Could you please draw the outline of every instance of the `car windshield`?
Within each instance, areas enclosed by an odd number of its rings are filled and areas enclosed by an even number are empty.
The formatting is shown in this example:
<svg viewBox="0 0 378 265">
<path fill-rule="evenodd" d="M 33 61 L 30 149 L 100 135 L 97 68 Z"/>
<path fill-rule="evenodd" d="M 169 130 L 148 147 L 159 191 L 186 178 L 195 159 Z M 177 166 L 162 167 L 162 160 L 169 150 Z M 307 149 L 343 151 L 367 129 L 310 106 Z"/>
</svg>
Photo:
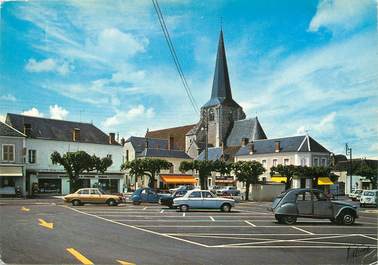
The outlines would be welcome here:
<svg viewBox="0 0 378 265">
<path fill-rule="evenodd" d="M 372 191 L 366 191 L 362 194 L 365 196 L 374 196 L 374 192 Z"/>
</svg>

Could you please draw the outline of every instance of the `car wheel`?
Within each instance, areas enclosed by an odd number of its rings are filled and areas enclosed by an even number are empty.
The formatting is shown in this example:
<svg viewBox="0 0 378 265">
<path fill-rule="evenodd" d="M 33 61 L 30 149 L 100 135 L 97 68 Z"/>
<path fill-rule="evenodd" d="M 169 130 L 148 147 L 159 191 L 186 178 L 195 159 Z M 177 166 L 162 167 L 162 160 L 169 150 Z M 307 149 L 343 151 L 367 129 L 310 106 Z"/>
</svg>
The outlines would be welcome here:
<svg viewBox="0 0 378 265">
<path fill-rule="evenodd" d="M 360 203 L 360 208 L 364 208 L 364 204 L 362 203 Z"/>
<path fill-rule="evenodd" d="M 82 205 L 81 201 L 79 200 L 74 200 L 71 202 L 73 206 L 78 206 Z"/>
<path fill-rule="evenodd" d="M 283 223 L 282 218 L 282 216 L 281 215 L 277 215 L 276 213 L 275 218 L 278 222 L 278 223 L 282 224 Z"/>
<path fill-rule="evenodd" d="M 341 213 L 339 217 L 338 218 L 339 224 L 350 225 L 354 224 L 355 218 L 354 214 L 350 211 L 346 211 L 342 213 Z"/>
<path fill-rule="evenodd" d="M 295 216 L 283 216 L 282 219 L 282 221 L 284 224 L 291 225 L 295 224 L 297 220 L 297 217 Z"/>
<path fill-rule="evenodd" d="M 115 200 L 111 199 L 107 201 L 108 206 L 117 206 L 117 202 Z"/>
<path fill-rule="evenodd" d="M 224 212 L 230 212 L 232 207 L 230 204 L 226 203 L 221 206 L 221 211 Z"/>
<path fill-rule="evenodd" d="M 189 206 L 187 205 L 181 205 L 180 207 L 180 211 L 185 212 L 189 210 Z"/>
</svg>

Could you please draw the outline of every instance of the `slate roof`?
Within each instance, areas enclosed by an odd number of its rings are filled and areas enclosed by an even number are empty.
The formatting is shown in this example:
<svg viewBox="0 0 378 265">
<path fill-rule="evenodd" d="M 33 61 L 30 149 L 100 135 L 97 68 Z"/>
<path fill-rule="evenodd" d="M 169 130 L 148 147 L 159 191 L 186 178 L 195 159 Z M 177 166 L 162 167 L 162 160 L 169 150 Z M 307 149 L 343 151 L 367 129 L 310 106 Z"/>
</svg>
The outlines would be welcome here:
<svg viewBox="0 0 378 265">
<path fill-rule="evenodd" d="M 31 124 L 31 131 L 30 138 L 39 139 L 49 140 L 66 141 L 72 141 L 72 137 L 73 129 L 77 128 L 80 129 L 80 139 L 76 142 L 86 143 L 105 144 L 109 145 L 109 136 L 105 133 L 92 124 L 88 123 L 84 123 L 72 121 L 59 120 L 37 117 L 28 116 L 8 113 L 6 117 L 6 123 L 19 131 L 24 131 L 24 124 Z M 116 141 L 112 145 L 119 145 Z"/>
<path fill-rule="evenodd" d="M 137 155 L 138 154 L 142 153 L 145 150 L 146 146 L 146 138 L 144 137 L 139 137 L 131 136 L 125 141 L 131 143 Z M 164 139 L 147 138 L 148 140 L 148 144 L 149 148 L 158 149 L 168 149 L 168 140 Z"/>
<path fill-rule="evenodd" d="M 286 137 L 282 138 L 272 139 L 257 140 L 253 142 L 254 150 L 253 154 L 264 154 L 275 153 L 275 142 L 280 141 L 280 149 L 281 147 L 280 153 L 285 152 L 311 152 L 330 153 L 328 150 L 309 136 L 294 136 L 292 137 Z M 235 154 L 238 156 L 249 155 L 251 146 L 249 143 L 248 145 L 241 147 L 239 151 Z"/>
<path fill-rule="evenodd" d="M 146 148 L 138 155 L 136 156 L 141 157 L 160 157 L 164 158 L 165 157 L 174 158 L 187 159 L 191 159 L 184 151 L 180 150 L 174 150 L 162 149 Z"/>
<path fill-rule="evenodd" d="M 218 47 L 215 70 L 214 75 L 212 90 L 211 99 L 202 107 L 206 107 L 215 106 L 221 104 L 231 106 L 236 106 L 240 107 L 232 98 L 231 88 L 230 83 L 228 70 L 227 63 L 225 48 L 224 43 L 223 32 L 221 29 L 220 33 Z"/>
<path fill-rule="evenodd" d="M 227 147 L 223 149 L 223 152 L 221 147 L 214 147 L 208 148 L 208 160 L 213 160 L 211 161 L 219 160 L 222 158 L 226 161 L 233 161 L 235 154 L 237 153 L 240 148 L 240 146 L 236 146 L 232 147 Z M 197 160 L 204 160 L 205 158 L 205 151 L 203 150 L 198 156 L 196 159 Z"/>
<path fill-rule="evenodd" d="M 259 122 L 257 117 L 256 117 L 252 119 L 247 119 L 235 121 L 232 129 L 229 136 L 228 137 L 226 143 L 227 146 L 241 146 L 241 142 L 242 138 L 247 138 L 250 140 L 248 141 L 253 141 L 261 139 L 265 139 L 267 138 L 265 133 L 260 123 Z"/>
<path fill-rule="evenodd" d="M 17 130 L 6 124 L 2 122 L 0 122 L 0 136 L 17 137 L 25 137 L 25 135 Z"/>
<path fill-rule="evenodd" d="M 155 138 L 169 140 L 170 136 L 174 138 L 174 146 L 170 149 L 181 150 L 185 150 L 185 135 L 197 124 L 192 124 L 190 125 L 185 125 L 183 126 L 164 129 L 152 131 L 148 131 L 145 136 L 146 137 L 151 138 Z"/>
</svg>

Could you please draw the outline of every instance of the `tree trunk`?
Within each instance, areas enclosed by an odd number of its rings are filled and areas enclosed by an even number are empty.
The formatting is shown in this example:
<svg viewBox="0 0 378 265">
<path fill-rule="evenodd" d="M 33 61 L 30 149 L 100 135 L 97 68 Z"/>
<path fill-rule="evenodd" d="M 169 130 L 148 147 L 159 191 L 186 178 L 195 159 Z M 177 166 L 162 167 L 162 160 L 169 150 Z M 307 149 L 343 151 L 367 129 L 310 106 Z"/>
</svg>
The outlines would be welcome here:
<svg viewBox="0 0 378 265">
<path fill-rule="evenodd" d="M 249 194 L 250 186 L 250 182 L 247 181 L 246 184 L 246 189 L 245 200 L 248 201 L 249 199 Z"/>
<path fill-rule="evenodd" d="M 292 178 L 287 177 L 287 180 L 285 184 L 285 190 L 287 190 L 291 188 Z"/>
<path fill-rule="evenodd" d="M 75 192 L 82 187 L 79 187 L 79 176 L 74 176 L 70 178 L 70 193 L 74 193 Z"/>
<path fill-rule="evenodd" d="M 149 176 L 149 182 L 148 186 L 153 189 L 154 187 L 155 176 L 154 175 L 150 175 L 152 176 Z"/>
</svg>

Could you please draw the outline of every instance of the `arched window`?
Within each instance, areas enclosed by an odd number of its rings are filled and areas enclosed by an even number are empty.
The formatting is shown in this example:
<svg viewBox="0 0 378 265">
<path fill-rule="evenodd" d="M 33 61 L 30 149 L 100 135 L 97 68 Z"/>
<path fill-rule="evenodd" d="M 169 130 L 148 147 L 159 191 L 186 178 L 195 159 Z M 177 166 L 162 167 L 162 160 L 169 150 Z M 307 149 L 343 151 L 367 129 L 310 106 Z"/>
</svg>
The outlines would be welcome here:
<svg viewBox="0 0 378 265">
<path fill-rule="evenodd" d="M 215 110 L 211 109 L 209 111 L 209 121 L 214 121 L 214 111 Z"/>
</svg>

